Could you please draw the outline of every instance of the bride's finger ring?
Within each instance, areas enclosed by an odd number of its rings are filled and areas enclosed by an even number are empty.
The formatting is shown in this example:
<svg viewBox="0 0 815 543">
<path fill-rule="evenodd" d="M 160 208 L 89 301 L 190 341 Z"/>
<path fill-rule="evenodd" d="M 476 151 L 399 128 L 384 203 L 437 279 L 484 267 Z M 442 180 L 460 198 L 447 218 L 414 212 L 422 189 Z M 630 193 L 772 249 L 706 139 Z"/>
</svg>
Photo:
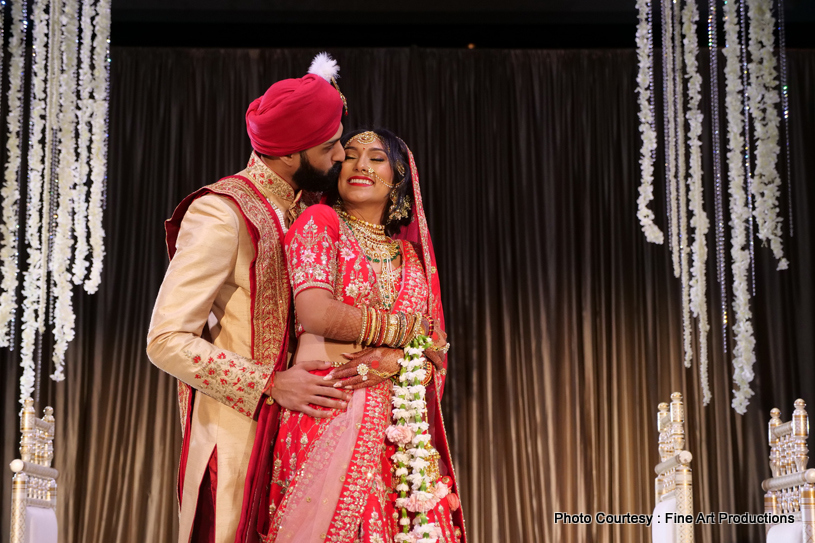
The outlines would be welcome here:
<svg viewBox="0 0 815 543">
<path fill-rule="evenodd" d="M 368 379 L 367 374 L 369 372 L 369 368 L 365 363 L 361 363 L 356 367 L 358 374 L 362 376 L 362 380 L 365 381 Z"/>
</svg>

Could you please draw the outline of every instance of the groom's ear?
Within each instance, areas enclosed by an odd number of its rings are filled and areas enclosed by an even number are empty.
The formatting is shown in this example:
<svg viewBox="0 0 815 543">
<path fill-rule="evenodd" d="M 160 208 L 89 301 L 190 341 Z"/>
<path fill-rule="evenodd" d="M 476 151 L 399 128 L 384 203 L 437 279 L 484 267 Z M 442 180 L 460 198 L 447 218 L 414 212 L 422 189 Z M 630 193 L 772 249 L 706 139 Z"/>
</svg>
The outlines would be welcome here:
<svg viewBox="0 0 815 543">
<path fill-rule="evenodd" d="M 291 154 L 287 155 L 284 155 L 278 158 L 288 168 L 295 170 L 299 167 L 300 158 L 299 154 Z"/>
</svg>

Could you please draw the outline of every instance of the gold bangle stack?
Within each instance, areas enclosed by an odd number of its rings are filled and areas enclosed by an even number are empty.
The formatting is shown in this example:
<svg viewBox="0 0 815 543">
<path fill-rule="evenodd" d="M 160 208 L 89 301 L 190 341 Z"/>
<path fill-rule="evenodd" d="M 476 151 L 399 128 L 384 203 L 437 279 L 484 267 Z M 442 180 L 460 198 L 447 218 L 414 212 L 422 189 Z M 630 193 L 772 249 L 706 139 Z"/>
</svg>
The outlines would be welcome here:
<svg viewBox="0 0 815 543">
<path fill-rule="evenodd" d="M 362 326 L 356 343 L 365 346 L 380 346 L 384 345 L 395 348 L 403 348 L 410 344 L 414 339 L 423 333 L 422 322 L 424 316 L 420 313 L 411 314 L 403 312 L 389 313 L 384 310 L 375 309 L 367 306 L 362 306 Z"/>
</svg>

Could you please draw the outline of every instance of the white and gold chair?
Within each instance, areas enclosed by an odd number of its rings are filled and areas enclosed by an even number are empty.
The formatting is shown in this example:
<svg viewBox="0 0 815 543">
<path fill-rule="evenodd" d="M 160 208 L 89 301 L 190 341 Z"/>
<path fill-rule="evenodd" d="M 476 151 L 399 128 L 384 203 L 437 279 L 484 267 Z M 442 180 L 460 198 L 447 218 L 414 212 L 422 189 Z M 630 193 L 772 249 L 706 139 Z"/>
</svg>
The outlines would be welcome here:
<svg viewBox="0 0 815 543">
<path fill-rule="evenodd" d="M 768 437 L 770 449 L 770 465 L 772 477 L 763 481 L 765 512 L 776 515 L 793 515 L 795 523 L 766 525 L 768 543 L 815 543 L 815 469 L 807 469 L 808 457 L 807 439 L 809 432 L 809 425 L 805 401 L 799 399 L 794 402 L 795 408 L 791 421 L 782 423 L 780 410 L 776 408 L 771 410 L 771 416 L 768 426 Z"/>
<path fill-rule="evenodd" d="M 10 467 L 14 474 L 12 484 L 12 507 L 10 543 L 57 543 L 57 526 L 56 507 L 57 490 L 56 479 L 59 471 L 51 467 L 54 452 L 53 443 L 55 426 L 52 407 L 45 407 L 43 419 L 36 418 L 33 406 L 33 400 L 29 398 L 25 402 L 21 417 L 21 441 L 20 452 L 21 458 L 11 462 Z"/>
<path fill-rule="evenodd" d="M 660 462 L 655 468 L 656 475 L 655 484 L 656 506 L 653 512 L 652 531 L 652 543 L 693 543 L 693 525 L 692 473 L 690 466 L 692 455 L 685 447 L 684 408 L 681 394 L 676 392 L 671 395 L 671 403 L 660 403 L 658 407 L 659 454 Z"/>
</svg>

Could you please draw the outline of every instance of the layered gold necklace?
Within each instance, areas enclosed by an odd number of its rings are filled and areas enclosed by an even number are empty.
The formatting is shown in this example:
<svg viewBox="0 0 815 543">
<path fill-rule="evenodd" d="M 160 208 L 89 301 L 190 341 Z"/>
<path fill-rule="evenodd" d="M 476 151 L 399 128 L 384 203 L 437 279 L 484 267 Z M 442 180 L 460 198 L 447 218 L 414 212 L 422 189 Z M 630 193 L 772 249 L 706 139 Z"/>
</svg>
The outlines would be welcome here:
<svg viewBox="0 0 815 543">
<path fill-rule="evenodd" d="M 400 275 L 399 269 L 394 270 L 392 263 L 401 253 L 401 247 L 399 241 L 393 240 L 386 235 L 384 225 L 373 224 L 353 216 L 341 209 L 337 209 L 338 214 L 348 226 L 359 244 L 366 258 L 370 262 L 381 264 L 381 270 L 377 279 L 377 283 L 384 308 L 390 309 L 395 301 L 397 293 L 396 285 Z"/>
</svg>

